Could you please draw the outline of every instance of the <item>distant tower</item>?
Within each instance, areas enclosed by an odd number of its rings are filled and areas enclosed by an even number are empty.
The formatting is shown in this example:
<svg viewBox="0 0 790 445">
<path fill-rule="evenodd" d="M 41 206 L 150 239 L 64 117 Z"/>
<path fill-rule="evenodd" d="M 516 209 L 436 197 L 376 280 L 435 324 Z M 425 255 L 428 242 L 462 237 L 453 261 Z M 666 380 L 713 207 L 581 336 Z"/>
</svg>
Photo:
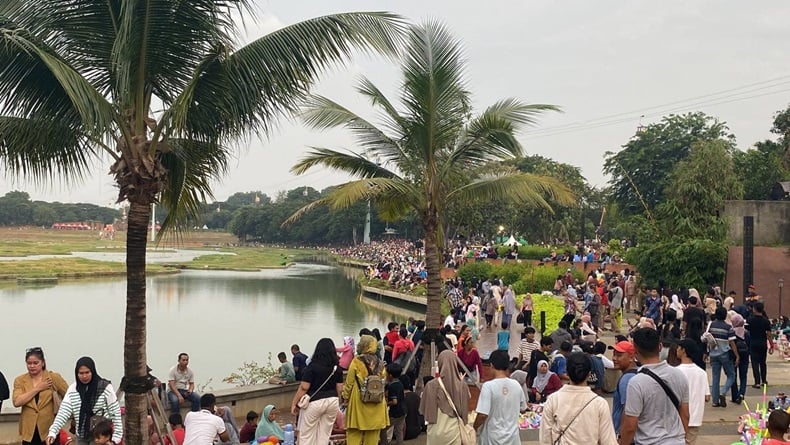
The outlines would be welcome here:
<svg viewBox="0 0 790 445">
<path fill-rule="evenodd" d="M 254 204 L 256 205 L 260 205 L 261 200 L 259 195 L 257 193 L 254 199 Z"/>
<path fill-rule="evenodd" d="M 370 239 L 370 235 L 371 213 L 371 203 L 369 199 L 367 205 L 367 210 L 363 235 L 363 244 L 370 244 L 371 240 Z"/>
</svg>

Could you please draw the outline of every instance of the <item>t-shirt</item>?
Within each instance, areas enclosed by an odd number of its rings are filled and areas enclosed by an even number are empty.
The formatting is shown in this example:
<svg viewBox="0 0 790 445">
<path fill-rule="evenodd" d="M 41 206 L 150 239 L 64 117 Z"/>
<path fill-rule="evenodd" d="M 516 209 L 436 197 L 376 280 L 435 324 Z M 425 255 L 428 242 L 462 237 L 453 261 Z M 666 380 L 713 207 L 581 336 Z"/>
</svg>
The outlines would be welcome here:
<svg viewBox="0 0 790 445">
<path fill-rule="evenodd" d="M 628 384 L 632 377 L 636 376 L 636 369 L 634 369 L 629 372 L 624 372 L 619 380 L 613 396 L 612 413 L 612 420 L 614 428 L 616 434 L 619 434 L 621 422 L 622 414 L 625 406 Z"/>
<path fill-rule="evenodd" d="M 173 430 L 173 435 L 176 441 L 176 445 L 183 445 L 185 438 L 185 430 L 182 428 L 178 428 Z M 163 443 L 166 445 L 172 445 L 169 437 L 166 433 L 163 438 Z M 254 434 L 254 428 L 253 431 Z"/>
<path fill-rule="evenodd" d="M 242 428 L 239 434 L 239 439 L 241 444 L 245 444 L 250 442 L 255 438 L 255 434 L 257 426 L 256 424 L 245 423 Z"/>
<path fill-rule="evenodd" d="M 283 380 L 289 383 L 295 382 L 296 378 L 295 371 L 292 364 L 287 362 L 283 362 L 285 363 L 281 363 L 280 372 L 278 377 Z"/>
<path fill-rule="evenodd" d="M 177 389 L 189 390 L 189 383 L 194 383 L 194 373 L 188 366 L 184 372 L 178 369 L 178 365 L 174 365 L 170 370 L 168 376 L 168 381 L 175 381 Z"/>
<path fill-rule="evenodd" d="M 529 363 L 531 356 L 532 351 L 540 349 L 540 343 L 536 341 L 529 341 L 525 338 L 525 339 L 521 340 L 518 350 L 518 352 L 521 356 L 523 361 Z"/>
<path fill-rule="evenodd" d="M 730 351 L 729 341 L 735 341 L 735 334 L 732 326 L 722 320 L 714 320 L 710 325 L 708 330 L 715 340 L 715 348 L 710 345 L 709 354 L 712 357 L 718 357 Z"/>
<path fill-rule="evenodd" d="M 556 353 L 552 355 L 550 370 L 559 376 L 567 374 L 566 365 L 566 357 L 557 351 Z"/>
<path fill-rule="evenodd" d="M 497 341 L 498 349 L 501 350 L 508 351 L 509 349 L 510 332 L 506 330 L 501 330 L 497 332 Z"/>
<path fill-rule="evenodd" d="M 704 326 L 705 318 L 705 314 L 703 310 L 697 307 L 693 306 L 687 306 L 683 314 L 683 321 L 689 324 L 691 320 L 695 318 L 700 320 L 702 326 Z"/>
<path fill-rule="evenodd" d="M 311 402 L 317 400 L 338 396 L 336 385 L 343 383 L 343 376 L 342 369 L 338 367 L 335 368 L 334 375 L 330 379 L 330 375 L 333 372 L 331 367 L 327 367 L 319 364 L 311 363 L 305 370 L 301 380 L 310 383 L 310 387 L 307 392 L 310 396 Z M 320 391 L 314 392 L 321 387 Z"/>
<path fill-rule="evenodd" d="M 509 378 L 497 378 L 483 383 L 476 408 L 477 413 L 488 416 L 480 431 L 478 445 L 520 445 L 519 430 L 519 412 L 526 410 L 527 404 L 526 397 L 519 383 Z"/>
<path fill-rule="evenodd" d="M 767 337 L 767 332 L 772 328 L 769 320 L 762 316 L 753 316 L 748 318 L 748 323 L 745 327 L 750 333 L 751 344 L 753 348 L 766 347 Z"/>
<path fill-rule="evenodd" d="M 638 418 L 638 423 L 634 441 L 640 445 L 685 445 L 685 432 L 677 409 L 659 384 L 650 376 L 646 374 L 637 374 L 631 378 L 628 384 L 624 414 Z M 682 372 L 663 361 L 657 364 L 642 365 L 657 375 L 674 391 L 677 398 L 683 403 L 689 403 L 689 387 L 688 381 Z"/>
<path fill-rule="evenodd" d="M 681 364 L 676 367 L 683 372 L 687 379 L 689 384 L 689 426 L 701 426 L 702 424 L 705 405 L 705 397 L 710 394 L 710 388 L 708 384 L 707 373 L 694 363 L 688 364 Z"/>
<path fill-rule="evenodd" d="M 295 371 L 296 380 L 302 381 L 302 375 L 307 365 L 308 356 L 300 351 L 293 355 L 292 363 Z"/>
<path fill-rule="evenodd" d="M 555 350 L 559 349 L 563 341 L 567 341 L 573 343 L 572 335 L 567 330 L 558 328 L 548 335 L 553 339 L 553 344 L 552 348 Z"/>
<path fill-rule="evenodd" d="M 404 397 L 404 388 L 400 380 L 396 379 L 386 385 L 389 413 L 389 418 L 399 418 L 405 416 Z M 394 400 L 398 403 L 395 405 L 389 405 L 389 401 Z"/>
<path fill-rule="evenodd" d="M 761 445 L 786 445 L 790 442 L 785 441 L 782 439 L 770 439 L 766 441 Z"/>
<path fill-rule="evenodd" d="M 209 445 L 213 444 L 215 438 L 220 434 L 226 431 L 225 424 L 222 418 L 214 414 L 207 410 L 187 413 L 184 421 L 184 425 L 186 432 L 184 440 L 184 445 Z"/>
</svg>

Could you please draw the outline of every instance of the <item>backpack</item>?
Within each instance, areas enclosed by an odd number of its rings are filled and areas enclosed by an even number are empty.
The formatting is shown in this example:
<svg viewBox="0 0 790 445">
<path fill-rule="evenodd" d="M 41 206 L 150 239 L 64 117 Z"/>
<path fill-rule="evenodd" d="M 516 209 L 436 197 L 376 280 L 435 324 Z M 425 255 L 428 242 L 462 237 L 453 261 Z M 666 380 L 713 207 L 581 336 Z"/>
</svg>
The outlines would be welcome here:
<svg viewBox="0 0 790 445">
<path fill-rule="evenodd" d="M 365 378 L 362 384 L 360 384 L 358 378 L 357 381 L 360 391 L 360 398 L 363 403 L 379 403 L 384 400 L 385 390 L 384 382 L 379 373 L 381 365 L 379 360 L 375 357 L 373 369 L 368 366 L 368 374 Z"/>
<path fill-rule="evenodd" d="M 747 343 L 745 339 L 741 338 L 736 335 L 735 340 L 736 349 L 737 349 L 740 356 L 744 357 L 748 355 L 749 353 L 749 348 Z"/>
</svg>

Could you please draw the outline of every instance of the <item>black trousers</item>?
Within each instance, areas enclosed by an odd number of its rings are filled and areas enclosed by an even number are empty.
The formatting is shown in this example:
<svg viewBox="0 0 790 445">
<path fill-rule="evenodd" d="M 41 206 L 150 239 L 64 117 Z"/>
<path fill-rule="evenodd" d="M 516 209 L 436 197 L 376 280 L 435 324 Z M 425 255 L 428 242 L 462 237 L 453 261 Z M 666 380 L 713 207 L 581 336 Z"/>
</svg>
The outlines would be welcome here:
<svg viewBox="0 0 790 445">
<path fill-rule="evenodd" d="M 752 368 L 755 384 L 759 385 L 767 382 L 767 368 L 766 364 L 767 354 L 767 346 L 764 344 L 752 344 L 750 351 L 750 358 L 752 362 Z"/>
</svg>

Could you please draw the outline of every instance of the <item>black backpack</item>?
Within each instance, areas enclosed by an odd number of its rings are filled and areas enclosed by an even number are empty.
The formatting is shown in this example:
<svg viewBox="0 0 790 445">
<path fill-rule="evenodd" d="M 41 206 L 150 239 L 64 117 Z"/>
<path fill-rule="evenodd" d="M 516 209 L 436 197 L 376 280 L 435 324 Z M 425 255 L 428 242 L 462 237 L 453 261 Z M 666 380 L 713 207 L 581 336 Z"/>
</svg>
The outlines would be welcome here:
<svg viewBox="0 0 790 445">
<path fill-rule="evenodd" d="M 736 335 L 735 338 L 735 344 L 738 352 L 741 357 L 743 357 L 748 356 L 749 352 L 749 347 L 747 342 L 745 338 L 741 338 Z"/>
</svg>

